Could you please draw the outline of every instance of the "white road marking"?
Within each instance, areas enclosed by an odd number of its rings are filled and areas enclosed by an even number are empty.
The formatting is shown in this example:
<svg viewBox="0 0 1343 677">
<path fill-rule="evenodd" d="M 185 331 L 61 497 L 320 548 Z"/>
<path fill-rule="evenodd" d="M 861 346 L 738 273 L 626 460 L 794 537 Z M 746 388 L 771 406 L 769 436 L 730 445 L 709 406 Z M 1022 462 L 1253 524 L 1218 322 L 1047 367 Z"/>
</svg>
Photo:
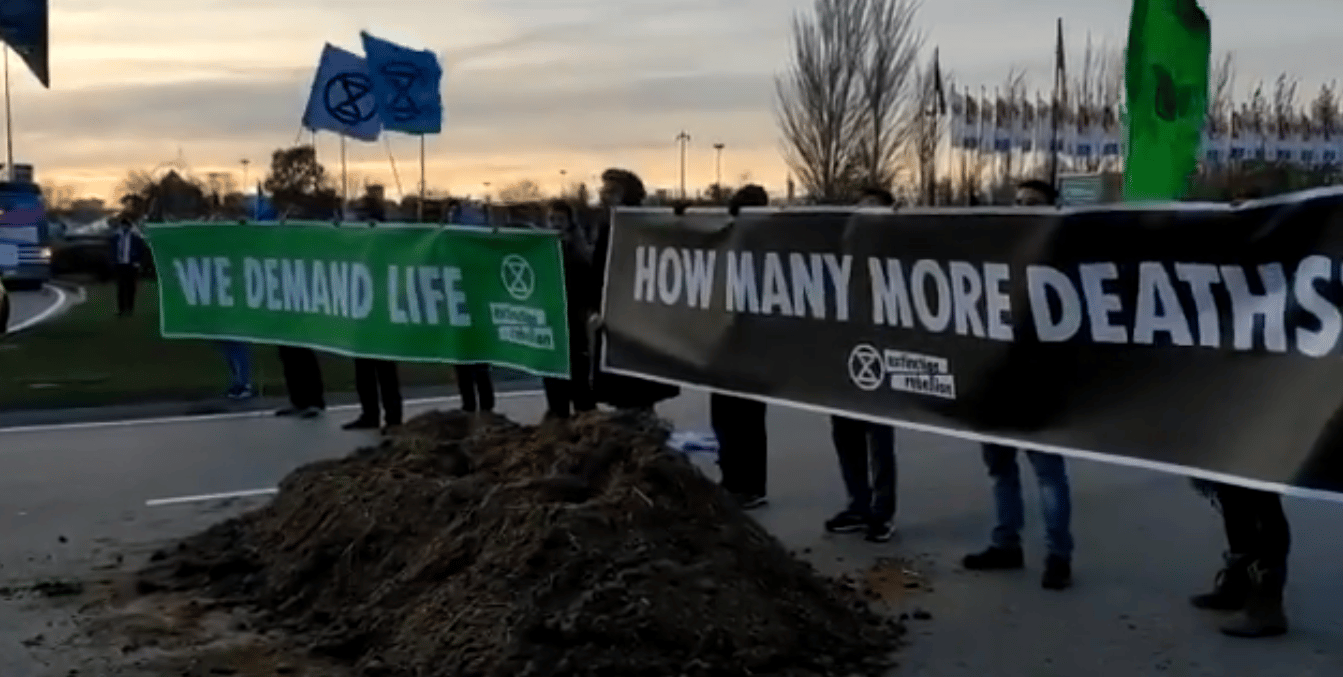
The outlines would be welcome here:
<svg viewBox="0 0 1343 677">
<path fill-rule="evenodd" d="M 267 488 L 211 494 L 157 499 L 146 501 L 146 507 L 156 507 L 209 501 L 270 495 L 278 492 L 277 488 Z"/>
<path fill-rule="evenodd" d="M 0 434 L 11 433 L 28 433 L 83 430 L 107 428 L 173 424 L 270 417 L 274 415 L 272 409 L 184 416 L 74 423 L 7 427 L 0 427 Z M 459 395 L 405 400 L 405 407 L 460 401 Z M 498 392 L 496 399 L 508 399 L 541 395 L 545 391 L 539 390 Z M 330 406 L 326 412 L 335 412 L 355 410 L 359 408 L 358 404 Z"/>
<path fill-rule="evenodd" d="M 8 329 L 9 333 L 18 333 L 34 326 L 46 320 L 56 313 L 63 309 L 68 298 L 68 294 L 58 286 L 48 284 L 43 287 L 56 293 L 56 301 L 41 312 L 34 316 L 12 326 Z"/>
</svg>

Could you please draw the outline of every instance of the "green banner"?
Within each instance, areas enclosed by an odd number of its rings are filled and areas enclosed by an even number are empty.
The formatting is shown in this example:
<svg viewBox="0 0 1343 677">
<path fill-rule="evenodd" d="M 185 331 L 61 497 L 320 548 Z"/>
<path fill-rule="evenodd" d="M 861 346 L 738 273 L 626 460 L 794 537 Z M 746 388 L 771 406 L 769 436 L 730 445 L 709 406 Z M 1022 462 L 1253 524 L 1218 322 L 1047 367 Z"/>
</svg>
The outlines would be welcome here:
<svg viewBox="0 0 1343 677">
<path fill-rule="evenodd" d="M 1183 197 L 1187 190 L 1189 176 L 1195 171 L 1206 117 L 1211 41 L 1210 21 L 1196 0 L 1134 0 L 1126 56 L 1126 78 L 1129 143 L 1126 163 L 1124 197 L 1126 201 L 1164 201 Z"/>
<path fill-rule="evenodd" d="M 569 341 L 559 239 L 550 232 L 388 224 L 335 227 L 329 223 L 231 224 L 214 222 L 151 225 L 147 232 L 159 277 L 162 335 L 171 338 L 230 339 L 256 343 L 304 346 L 336 354 L 412 362 L 487 363 L 515 368 L 541 376 L 569 377 Z"/>
</svg>

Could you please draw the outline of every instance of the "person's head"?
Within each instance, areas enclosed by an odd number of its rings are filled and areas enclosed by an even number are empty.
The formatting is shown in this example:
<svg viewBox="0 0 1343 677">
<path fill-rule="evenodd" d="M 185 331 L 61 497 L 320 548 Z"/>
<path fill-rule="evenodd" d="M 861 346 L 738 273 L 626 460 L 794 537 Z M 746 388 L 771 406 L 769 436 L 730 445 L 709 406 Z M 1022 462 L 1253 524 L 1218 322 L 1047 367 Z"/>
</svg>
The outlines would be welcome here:
<svg viewBox="0 0 1343 677">
<path fill-rule="evenodd" d="M 1018 184 L 1014 203 L 1019 206 L 1049 206 L 1055 204 L 1058 196 L 1057 191 L 1050 183 L 1042 180 L 1028 180 Z"/>
<path fill-rule="evenodd" d="M 618 206 L 640 206 L 646 198 L 646 190 L 642 181 L 636 174 L 627 170 L 615 168 L 610 168 L 601 175 L 602 183 L 599 195 L 602 205 L 607 207 Z"/>
<path fill-rule="evenodd" d="M 864 189 L 859 193 L 858 205 L 863 207 L 884 206 L 890 207 L 895 205 L 895 199 L 892 193 L 885 189 L 877 187 L 869 187 Z"/>
<path fill-rule="evenodd" d="M 121 230 L 129 230 L 132 226 L 132 219 L 128 216 L 119 216 L 116 221 L 116 227 Z"/>
<path fill-rule="evenodd" d="M 567 201 L 561 200 L 553 200 L 548 204 L 545 219 L 545 225 L 549 229 L 561 232 L 565 232 L 573 226 L 575 219 L 573 208 Z"/>
<path fill-rule="evenodd" d="M 762 187 L 756 184 L 749 184 L 739 189 L 729 200 L 729 207 L 734 210 L 744 207 L 759 207 L 768 206 L 769 202 L 768 192 Z"/>
</svg>

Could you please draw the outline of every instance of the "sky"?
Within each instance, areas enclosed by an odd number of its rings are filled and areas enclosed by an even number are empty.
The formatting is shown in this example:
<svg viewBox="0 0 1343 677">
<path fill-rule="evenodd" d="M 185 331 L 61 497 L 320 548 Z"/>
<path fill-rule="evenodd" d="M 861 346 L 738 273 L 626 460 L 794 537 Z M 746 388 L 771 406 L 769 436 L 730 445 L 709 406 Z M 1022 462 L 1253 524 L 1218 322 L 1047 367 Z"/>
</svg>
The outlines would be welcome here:
<svg viewBox="0 0 1343 677">
<path fill-rule="evenodd" d="M 227 171 L 256 182 L 275 149 L 311 138 L 298 125 L 322 47 L 326 41 L 360 53 L 359 31 L 439 53 L 445 65 L 445 130 L 426 141 L 426 181 L 431 188 L 476 196 L 528 178 L 552 192 L 565 183 L 590 182 L 607 166 L 636 170 L 653 188 L 679 184 L 678 133 L 689 133 L 686 180 L 692 191 L 715 182 L 715 143 L 723 143 L 723 182 L 739 184 L 743 176 L 781 192 L 787 177 L 774 115 L 774 76 L 787 66 L 791 15 L 809 8 L 811 0 L 282 0 L 51 0 L 51 90 L 43 89 L 16 58 L 10 58 L 15 159 L 33 164 L 39 181 L 73 186 L 80 194 L 110 197 L 130 169 L 152 170 L 181 157 L 195 173 Z M 928 54 L 937 45 L 944 70 L 961 83 L 993 87 L 1017 67 L 1039 88 L 1050 83 L 1055 19 L 1063 17 L 1070 52 L 1077 56 L 1088 38 L 1118 50 L 1126 34 L 1129 3 L 1124 0 L 927 0 L 918 13 Z M 1343 12 L 1341 0 L 1201 0 L 1213 23 L 1214 53 L 1233 52 L 1241 90 L 1286 71 L 1299 78 L 1306 94 L 1343 73 L 1343 42 L 1336 38 Z M 345 151 L 352 184 L 382 181 L 392 196 L 415 193 L 419 179 L 419 139 L 391 132 L 377 143 L 348 142 Z M 317 134 L 319 158 L 337 177 L 340 173 L 340 142 L 332 133 Z"/>
</svg>

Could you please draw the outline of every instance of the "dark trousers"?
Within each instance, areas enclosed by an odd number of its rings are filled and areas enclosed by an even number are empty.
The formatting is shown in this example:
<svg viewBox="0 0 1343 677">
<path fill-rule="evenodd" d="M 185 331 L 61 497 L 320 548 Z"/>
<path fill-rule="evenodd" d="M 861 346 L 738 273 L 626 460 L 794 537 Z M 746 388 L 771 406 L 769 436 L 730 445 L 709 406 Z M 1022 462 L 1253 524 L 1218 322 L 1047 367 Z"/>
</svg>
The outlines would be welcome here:
<svg viewBox="0 0 1343 677">
<path fill-rule="evenodd" d="M 895 454 L 895 432 L 893 427 L 832 415 L 832 438 L 838 458 L 842 476 L 850 501 L 848 510 L 875 520 L 889 521 L 895 516 L 897 491 L 897 468 Z"/>
<path fill-rule="evenodd" d="M 1280 494 L 1218 483 L 1213 485 L 1214 500 L 1223 518 L 1229 552 L 1236 555 L 1243 555 L 1268 567 L 1285 571 L 1290 547 L 1290 528 L 1282 507 Z"/>
<path fill-rule="evenodd" d="M 358 358 L 355 362 L 355 381 L 362 412 L 360 418 L 377 423 L 381 420 L 381 414 L 385 413 L 387 426 L 401 425 L 403 415 L 403 403 L 396 363 L 390 361 Z"/>
<path fill-rule="evenodd" d="M 117 291 L 117 298 L 118 314 L 127 315 L 133 313 L 138 281 L 138 269 L 133 265 L 117 264 L 115 268 L 115 276 Z"/>
<path fill-rule="evenodd" d="M 484 411 L 493 411 L 495 406 L 495 396 L 489 364 L 472 364 L 470 365 L 456 365 L 455 370 L 462 402 L 462 409 L 467 412 Z"/>
<path fill-rule="evenodd" d="M 710 400 L 711 425 L 719 443 L 719 462 L 722 478 L 721 484 L 724 489 L 733 493 L 750 496 L 764 496 L 767 492 L 767 451 L 766 406 L 764 402 L 712 393 Z"/>
<path fill-rule="evenodd" d="M 574 336 L 570 352 L 571 368 L 571 379 L 546 378 L 542 380 L 549 414 L 561 417 L 569 417 L 573 411 L 584 412 L 596 409 L 596 401 L 592 386 L 591 363 L 587 348 L 587 341 L 582 336 Z M 580 326 L 570 319 L 570 327 Z"/>
<path fill-rule="evenodd" d="M 320 367 L 315 352 L 307 348 L 280 346 L 278 350 L 291 405 L 297 409 L 305 409 L 310 407 L 325 408 L 324 387 Z"/>
</svg>

